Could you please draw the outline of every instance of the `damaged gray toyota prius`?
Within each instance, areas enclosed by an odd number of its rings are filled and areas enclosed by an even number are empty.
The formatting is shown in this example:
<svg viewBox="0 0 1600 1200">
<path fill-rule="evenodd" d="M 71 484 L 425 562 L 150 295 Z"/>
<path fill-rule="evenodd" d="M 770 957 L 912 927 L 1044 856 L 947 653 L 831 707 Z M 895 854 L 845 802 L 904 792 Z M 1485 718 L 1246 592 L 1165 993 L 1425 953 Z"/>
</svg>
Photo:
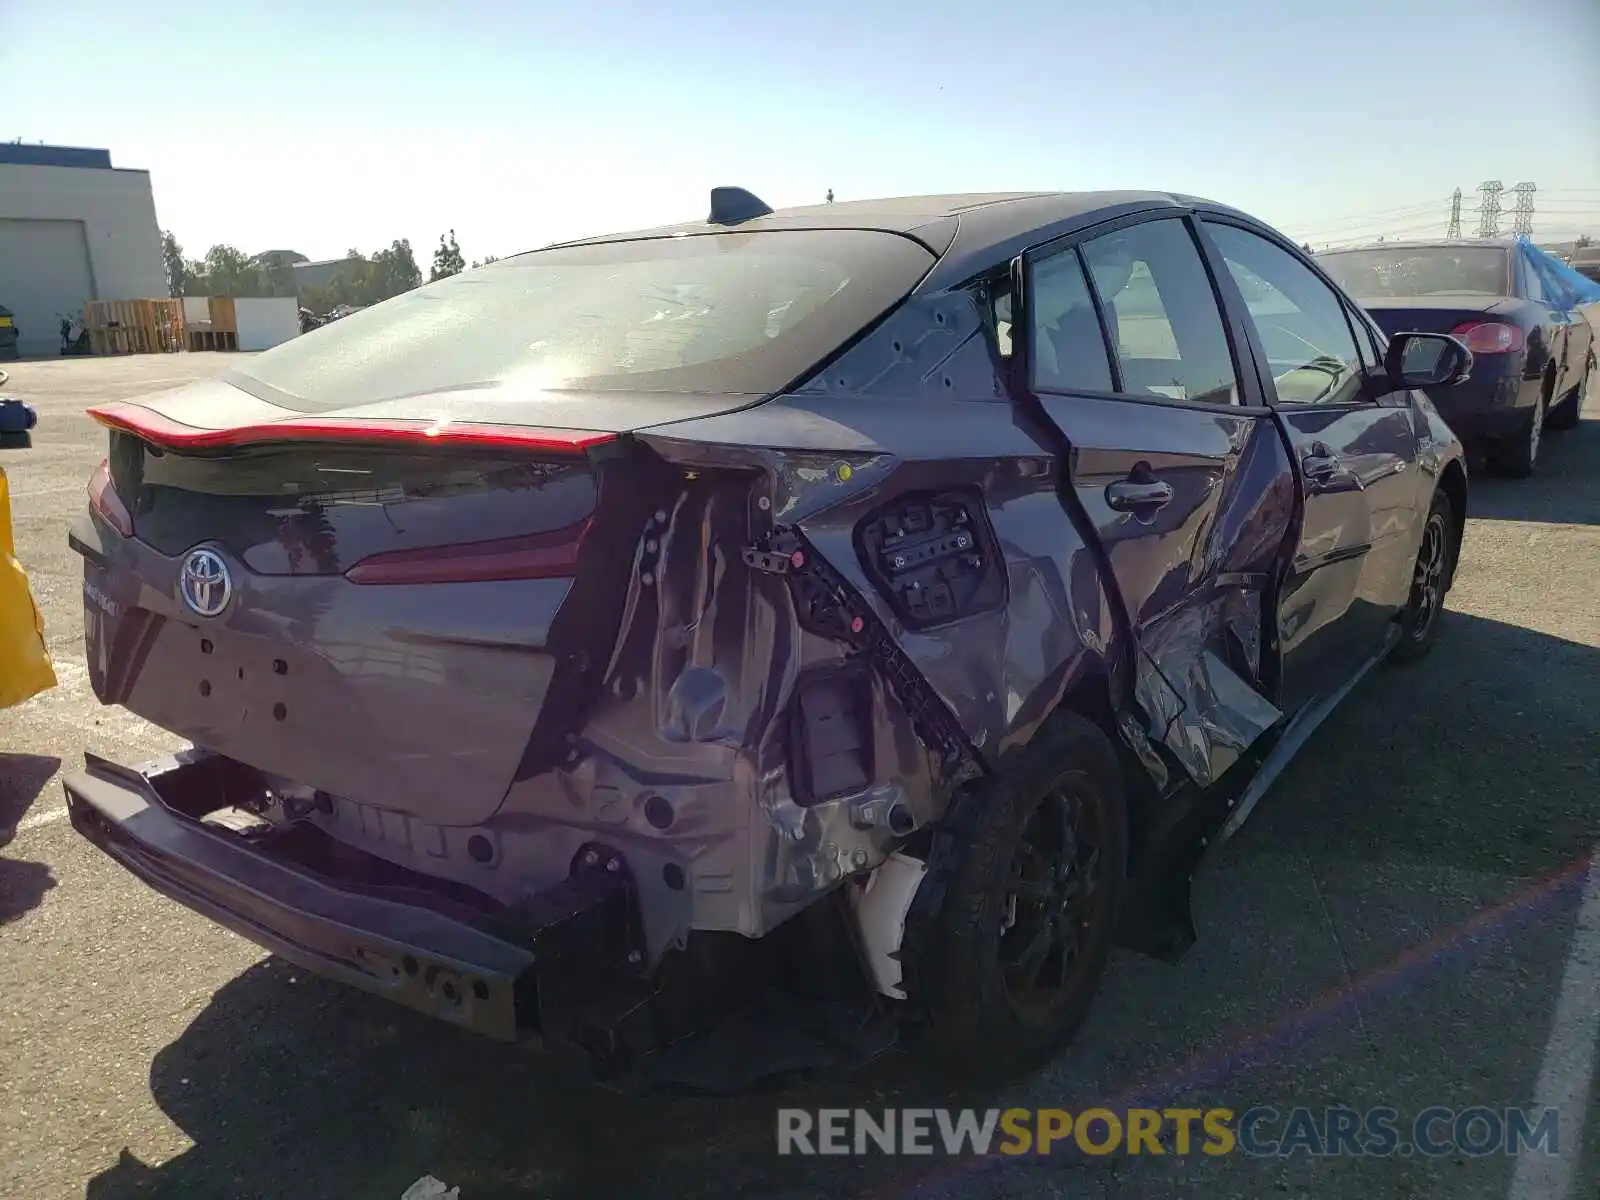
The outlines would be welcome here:
<svg viewBox="0 0 1600 1200">
<path fill-rule="evenodd" d="M 427 285 L 295 339 L 210 381 L 92 410 L 110 443 L 70 542 L 83 559 L 87 654 L 95 694 L 195 743 L 176 757 L 134 768 L 92 757 L 64 783 L 75 829 L 156 889 L 298 965 L 488 1036 L 546 1046 L 605 1082 L 725 1090 L 863 1062 L 908 1036 L 956 1070 L 1035 1060 L 1082 1023 L 1113 943 L 1174 957 L 1193 941 L 1188 896 L 1195 870 L 1239 824 L 1311 732 L 1376 662 L 1421 658 L 1437 635 L 1467 512 L 1462 448 L 1421 391 L 1465 379 L 1471 353 L 1444 334 L 1385 335 L 1294 243 L 1240 212 L 1192 197 L 1138 192 L 937 196 L 774 211 L 744 189 L 717 188 L 708 220 L 548 247 Z"/>
</svg>

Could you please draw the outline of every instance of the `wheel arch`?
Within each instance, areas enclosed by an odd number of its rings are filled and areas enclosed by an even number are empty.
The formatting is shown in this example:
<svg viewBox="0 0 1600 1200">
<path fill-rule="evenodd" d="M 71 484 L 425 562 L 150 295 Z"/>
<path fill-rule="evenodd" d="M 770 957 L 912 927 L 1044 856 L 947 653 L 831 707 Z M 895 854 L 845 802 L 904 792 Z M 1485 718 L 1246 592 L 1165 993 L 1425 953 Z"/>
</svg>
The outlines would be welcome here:
<svg viewBox="0 0 1600 1200">
<path fill-rule="evenodd" d="M 1447 580 L 1447 587 L 1453 583 L 1463 541 L 1468 505 L 1468 490 L 1467 473 L 1461 460 L 1457 458 L 1449 461 L 1441 472 L 1438 487 L 1447 497 L 1451 506 L 1455 552 L 1451 558 Z"/>
</svg>

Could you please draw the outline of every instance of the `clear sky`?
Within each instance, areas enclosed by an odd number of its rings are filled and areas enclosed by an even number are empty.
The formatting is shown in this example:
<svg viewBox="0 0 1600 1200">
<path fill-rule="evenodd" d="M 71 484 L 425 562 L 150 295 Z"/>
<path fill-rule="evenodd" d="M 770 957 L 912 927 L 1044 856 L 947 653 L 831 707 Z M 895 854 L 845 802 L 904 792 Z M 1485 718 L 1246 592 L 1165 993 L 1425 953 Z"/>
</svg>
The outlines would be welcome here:
<svg viewBox="0 0 1600 1200">
<path fill-rule="evenodd" d="M 1138 187 L 1195 192 L 1231 203 L 1317 244 L 1375 233 L 1443 233 L 1452 188 L 1464 188 L 1469 232 L 1480 181 L 1537 182 L 1535 235 L 1600 234 L 1600 0 L 1108 0 L 1021 0 L 985 5 L 938 0 L 670 0 L 666 2 L 469 0 L 220 0 L 208 5 L 59 0 L 47 5 L 0 1 L 0 138 L 107 147 L 117 165 L 151 170 L 159 219 L 195 257 L 215 242 L 328 257 L 409 236 L 424 270 L 441 231 L 454 226 L 466 257 L 510 253 L 562 238 L 701 216 L 710 186 L 736 182 L 776 205 L 920 192 Z"/>
</svg>

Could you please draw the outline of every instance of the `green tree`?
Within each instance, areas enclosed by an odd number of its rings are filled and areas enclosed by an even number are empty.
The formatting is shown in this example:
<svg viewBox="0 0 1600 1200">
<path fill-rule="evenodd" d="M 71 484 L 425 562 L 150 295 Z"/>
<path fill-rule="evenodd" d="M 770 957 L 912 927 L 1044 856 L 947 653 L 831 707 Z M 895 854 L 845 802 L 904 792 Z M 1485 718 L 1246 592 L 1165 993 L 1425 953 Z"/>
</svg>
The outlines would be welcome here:
<svg viewBox="0 0 1600 1200">
<path fill-rule="evenodd" d="M 326 284 L 306 290 L 300 297 L 301 305 L 315 312 L 322 313 L 344 305 L 363 307 L 382 301 L 421 285 L 422 277 L 408 239 L 398 239 L 391 246 L 368 257 L 353 249 L 347 252 L 348 263 Z"/>
<path fill-rule="evenodd" d="M 435 250 L 429 277 L 430 282 L 445 278 L 460 273 L 465 267 L 464 259 L 457 241 L 455 231 L 450 229 L 447 243 L 445 235 L 440 236 L 439 247 Z"/>
<path fill-rule="evenodd" d="M 469 265 L 473 269 L 487 265 L 491 263 L 499 261 L 499 256 L 493 255 L 487 255 L 479 260 L 475 260 Z"/>
<path fill-rule="evenodd" d="M 188 265 L 184 259 L 182 247 L 170 231 L 162 231 L 162 250 L 166 280 L 170 297 L 180 297 L 185 295 L 185 287 L 188 277 Z"/>
<path fill-rule="evenodd" d="M 210 247 L 201 265 L 200 274 L 204 281 L 204 292 L 195 293 L 191 290 L 188 294 L 200 294 L 225 297 L 258 296 L 266 294 L 266 282 L 260 267 L 252 258 L 232 245 L 221 244 Z"/>
<path fill-rule="evenodd" d="M 388 249 L 376 252 L 368 261 L 365 304 L 377 303 L 419 286 L 422 282 L 422 274 L 416 263 L 409 239 L 396 239 Z"/>
</svg>

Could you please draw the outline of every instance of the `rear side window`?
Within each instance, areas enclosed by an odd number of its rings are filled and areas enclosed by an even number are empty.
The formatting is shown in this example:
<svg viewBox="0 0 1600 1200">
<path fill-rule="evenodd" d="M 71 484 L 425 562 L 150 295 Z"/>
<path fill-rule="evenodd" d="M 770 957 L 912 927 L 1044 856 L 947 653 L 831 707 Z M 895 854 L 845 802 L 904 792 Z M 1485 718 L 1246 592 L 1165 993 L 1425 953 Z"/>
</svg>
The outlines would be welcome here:
<svg viewBox="0 0 1600 1200">
<path fill-rule="evenodd" d="M 514 257 L 413 290 L 269 350 L 229 376 L 250 392 L 289 396 L 298 409 L 313 411 L 460 389 L 508 386 L 524 387 L 535 405 L 539 389 L 770 394 L 789 385 L 903 299 L 934 263 L 933 253 L 910 239 L 881 231 L 827 230 L 726 233 L 646 239 L 544 250 Z"/>
<path fill-rule="evenodd" d="M 1114 390 L 1126 395 L 1227 404 L 1237 399 L 1236 375 L 1218 304 L 1197 249 L 1183 220 L 1161 219 L 1124 228 L 1040 260 L 1035 266 L 1032 323 L 1036 385 L 1043 390 Z"/>
<path fill-rule="evenodd" d="M 1033 385 L 1042 391 L 1062 390 L 1113 391 L 1114 383 L 1104 331 L 1076 248 L 1048 255 L 1032 265 L 1030 302 Z"/>
</svg>

